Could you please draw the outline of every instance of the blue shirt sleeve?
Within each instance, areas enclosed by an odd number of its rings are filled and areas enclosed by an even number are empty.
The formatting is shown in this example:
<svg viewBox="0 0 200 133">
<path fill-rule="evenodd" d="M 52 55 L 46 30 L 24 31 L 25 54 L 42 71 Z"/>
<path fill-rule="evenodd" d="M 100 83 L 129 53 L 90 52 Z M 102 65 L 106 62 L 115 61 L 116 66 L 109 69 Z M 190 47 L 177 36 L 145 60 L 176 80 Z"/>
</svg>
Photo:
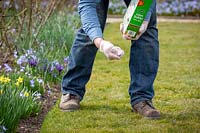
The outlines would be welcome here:
<svg viewBox="0 0 200 133">
<path fill-rule="evenodd" d="M 85 32 L 93 42 L 94 40 L 94 39 L 98 37 L 103 38 L 103 35 L 101 27 L 99 21 L 96 8 L 97 5 L 99 0 L 79 0 L 78 11 L 80 15 L 81 19 L 82 27 Z"/>
<path fill-rule="evenodd" d="M 147 13 L 147 14 L 144 20 L 149 22 L 154 9 L 156 5 L 156 0 L 152 0 L 152 3 L 148 12 Z"/>
</svg>

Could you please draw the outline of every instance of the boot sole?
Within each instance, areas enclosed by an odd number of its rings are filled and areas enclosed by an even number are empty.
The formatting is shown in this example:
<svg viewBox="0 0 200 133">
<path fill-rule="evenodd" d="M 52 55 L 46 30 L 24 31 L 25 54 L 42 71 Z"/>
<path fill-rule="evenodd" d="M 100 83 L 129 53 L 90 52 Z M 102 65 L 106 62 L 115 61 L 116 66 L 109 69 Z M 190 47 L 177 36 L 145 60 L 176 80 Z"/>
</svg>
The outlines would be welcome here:
<svg viewBox="0 0 200 133">
<path fill-rule="evenodd" d="M 73 112 L 79 110 L 77 109 L 60 109 L 64 112 Z"/>
<path fill-rule="evenodd" d="M 146 117 L 139 113 L 133 109 L 131 111 L 135 113 L 141 115 L 139 116 L 143 116 L 144 119 L 152 120 L 156 120 L 161 119 L 160 115 L 159 117 Z"/>
<path fill-rule="evenodd" d="M 71 105 L 69 105 L 71 106 L 66 109 L 62 109 L 64 108 L 58 107 L 64 112 L 71 112 L 79 110 L 80 107 L 75 106 Z"/>
</svg>

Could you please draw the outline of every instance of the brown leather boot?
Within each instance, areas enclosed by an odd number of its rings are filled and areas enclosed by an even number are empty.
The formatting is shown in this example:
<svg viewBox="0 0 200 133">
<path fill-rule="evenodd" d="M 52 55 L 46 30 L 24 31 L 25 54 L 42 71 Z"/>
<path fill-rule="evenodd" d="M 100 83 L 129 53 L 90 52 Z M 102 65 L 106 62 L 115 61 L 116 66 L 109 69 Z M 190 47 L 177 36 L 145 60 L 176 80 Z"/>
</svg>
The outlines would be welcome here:
<svg viewBox="0 0 200 133">
<path fill-rule="evenodd" d="M 134 112 L 136 112 L 145 117 L 145 118 L 154 119 L 159 119 L 160 117 L 160 112 L 157 110 L 155 108 L 151 102 L 149 101 L 144 101 L 140 102 L 136 104 L 132 107 Z"/>
<path fill-rule="evenodd" d="M 71 94 L 64 94 L 66 95 L 62 95 L 60 103 L 60 109 L 63 111 L 74 111 L 79 109 L 80 107 L 80 98 L 78 96 Z"/>
</svg>

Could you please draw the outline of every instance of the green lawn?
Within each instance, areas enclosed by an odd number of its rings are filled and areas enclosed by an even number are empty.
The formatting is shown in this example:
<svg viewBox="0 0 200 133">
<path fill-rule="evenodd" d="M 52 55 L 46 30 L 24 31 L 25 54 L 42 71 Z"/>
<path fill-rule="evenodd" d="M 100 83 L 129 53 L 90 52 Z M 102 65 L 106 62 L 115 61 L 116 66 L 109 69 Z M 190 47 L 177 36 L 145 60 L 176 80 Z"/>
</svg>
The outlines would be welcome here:
<svg viewBox="0 0 200 133">
<path fill-rule="evenodd" d="M 97 54 L 91 79 L 87 86 L 87 91 L 83 101 L 82 101 L 80 110 L 75 112 L 61 112 L 58 107 L 59 100 L 56 105 L 47 115 L 42 126 L 41 132 L 97 132 L 175 132 L 200 132 L 200 24 L 194 24 L 190 23 L 186 24 L 176 23 L 161 23 L 158 25 L 159 29 L 160 51 L 160 63 L 158 75 L 155 82 L 155 92 L 154 105 L 162 112 L 162 118 L 159 120 L 148 120 L 143 118 L 137 114 L 131 112 L 131 108 L 129 104 L 129 100 L 128 89 L 130 80 L 129 75 L 129 69 L 128 67 L 130 42 L 123 40 L 119 31 L 119 23 L 109 24 L 108 25 L 105 31 L 105 38 L 125 49 L 125 56 L 119 61 L 109 61 L 100 53 Z"/>
</svg>

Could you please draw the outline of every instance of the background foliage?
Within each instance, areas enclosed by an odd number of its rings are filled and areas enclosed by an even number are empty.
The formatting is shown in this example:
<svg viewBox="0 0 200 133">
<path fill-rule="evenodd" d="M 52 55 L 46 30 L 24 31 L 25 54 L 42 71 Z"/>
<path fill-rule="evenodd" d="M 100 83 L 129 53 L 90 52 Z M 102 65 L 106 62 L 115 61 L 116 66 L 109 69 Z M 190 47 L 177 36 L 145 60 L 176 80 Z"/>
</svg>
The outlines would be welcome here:
<svg viewBox="0 0 200 133">
<path fill-rule="evenodd" d="M 0 112 L 0 132 L 14 132 L 16 129 L 20 119 L 28 117 L 32 115 L 37 115 L 40 111 L 40 103 L 44 92 L 51 93 L 51 85 L 56 84 L 60 84 L 63 75 L 67 68 L 68 58 L 68 54 L 77 28 L 80 24 L 79 18 L 76 12 L 71 12 L 71 9 L 63 9 L 62 3 L 73 4 L 70 2 L 53 0 L 49 1 L 31 0 L 27 1 L 23 0 L 19 1 L 12 1 L 4 0 L 6 1 L 1 1 L 0 18 L 0 58 L 0 106 L 1 104 Z"/>
</svg>

